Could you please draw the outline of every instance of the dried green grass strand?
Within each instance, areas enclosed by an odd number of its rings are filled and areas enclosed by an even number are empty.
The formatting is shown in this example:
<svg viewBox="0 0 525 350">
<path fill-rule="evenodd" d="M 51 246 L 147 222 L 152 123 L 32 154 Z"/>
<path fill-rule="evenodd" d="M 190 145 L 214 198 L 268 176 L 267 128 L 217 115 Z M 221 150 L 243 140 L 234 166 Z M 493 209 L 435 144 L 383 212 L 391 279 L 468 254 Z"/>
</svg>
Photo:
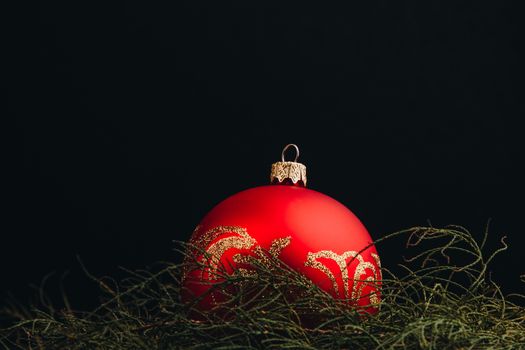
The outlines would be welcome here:
<svg viewBox="0 0 525 350">
<path fill-rule="evenodd" d="M 363 316 L 340 301 L 334 299 L 307 279 L 276 260 L 272 260 L 272 266 L 254 263 L 258 272 L 257 277 L 246 277 L 218 272 L 226 280 L 213 288 L 226 291 L 237 288 L 230 300 L 216 308 L 231 311 L 228 318 L 215 313 L 199 313 L 202 320 L 196 321 L 187 315 L 198 312 L 180 301 L 181 274 L 185 264 L 165 264 L 158 270 L 127 271 L 128 277 L 118 283 L 108 278 L 97 278 L 86 272 L 99 286 L 106 299 L 92 312 L 75 312 L 66 304 L 66 310 L 54 310 L 42 293 L 42 307 L 26 309 L 11 303 L 4 311 L 13 318 L 13 326 L 0 330 L 0 348 L 13 349 L 239 349 L 525 349 L 525 319 L 524 298 L 522 294 L 503 295 L 498 285 L 488 277 L 489 265 L 497 255 L 507 249 L 505 241 L 501 239 L 501 247 L 492 252 L 484 253 L 489 231 L 484 231 L 480 243 L 463 227 L 452 226 L 444 228 L 417 227 L 388 235 L 374 242 L 381 249 L 383 242 L 400 237 L 407 236 L 407 253 L 414 252 L 396 267 L 396 273 L 384 266 L 381 311 L 375 315 Z M 297 293 L 293 299 L 288 297 L 290 288 Z M 189 264 L 201 264 L 197 261 L 187 259 Z M 179 250 L 184 252 L 188 246 L 182 244 Z"/>
</svg>

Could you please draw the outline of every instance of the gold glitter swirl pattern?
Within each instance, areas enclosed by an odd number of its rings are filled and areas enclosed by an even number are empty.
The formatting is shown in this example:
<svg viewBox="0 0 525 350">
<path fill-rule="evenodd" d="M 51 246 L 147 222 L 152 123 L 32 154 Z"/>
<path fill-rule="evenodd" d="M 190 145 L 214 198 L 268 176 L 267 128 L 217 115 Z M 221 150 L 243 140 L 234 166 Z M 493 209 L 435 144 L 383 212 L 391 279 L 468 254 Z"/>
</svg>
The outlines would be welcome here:
<svg viewBox="0 0 525 350">
<path fill-rule="evenodd" d="M 365 274 L 367 268 L 371 270 L 375 277 L 375 268 L 373 264 L 369 262 L 364 261 L 360 255 L 357 255 L 359 262 L 355 270 L 354 277 L 352 296 L 353 299 L 359 299 L 362 295 L 362 291 L 368 280 L 374 280 L 370 277 L 363 279 L 360 277 Z M 359 283 L 361 285 L 358 287 Z"/>
<path fill-rule="evenodd" d="M 232 248 L 241 249 L 249 249 L 257 243 L 255 239 L 250 236 L 244 228 L 232 226 L 218 226 L 217 229 L 223 233 L 227 233 L 232 232 L 238 234 L 235 236 L 231 236 L 223 238 L 212 244 L 210 246 L 206 251 L 209 256 L 209 267 L 212 272 L 209 277 L 211 279 L 218 279 L 215 273 L 218 269 L 219 263 L 222 256 L 227 250 Z"/>
<path fill-rule="evenodd" d="M 211 229 L 207 231 L 203 234 L 199 236 L 198 233 L 202 227 L 199 224 L 194 231 L 190 240 L 190 243 L 200 249 L 205 250 L 211 242 L 221 235 L 225 233 L 231 232 L 239 234 L 241 230 L 247 231 L 241 227 L 235 226 L 218 226 Z"/>
<path fill-rule="evenodd" d="M 370 297 L 370 304 L 373 305 L 377 305 L 381 302 L 380 301 L 378 293 L 378 290 L 376 289 L 375 291 L 371 292 Z"/>
<path fill-rule="evenodd" d="M 214 254 L 218 254 L 224 248 L 229 249 L 225 247 L 225 242 L 215 246 L 210 253 L 210 248 L 206 249 L 209 244 L 221 235 L 227 233 L 234 233 L 238 235 L 234 241 L 237 240 L 233 245 L 239 245 L 239 240 L 241 241 L 241 245 L 245 245 L 252 240 L 255 242 L 251 236 L 249 236 L 245 229 L 237 226 L 218 226 L 211 229 L 200 235 L 201 225 L 198 225 L 193 232 L 189 243 L 193 245 L 193 247 L 185 259 L 186 263 L 183 269 L 183 273 L 182 280 L 186 279 L 191 268 L 190 256 L 197 256 L 202 250 L 206 252 L 205 256 L 210 263 L 210 267 L 214 267 L 209 272 L 216 272 L 220 258 L 218 260 Z M 216 279 L 216 274 L 211 274 L 210 279 Z M 225 252 L 223 251 L 220 256 Z M 231 240 L 229 240 L 231 245 Z"/>
<path fill-rule="evenodd" d="M 354 251 L 347 251 L 340 255 L 332 251 L 327 250 L 323 250 L 316 253 L 309 252 L 307 256 L 307 260 L 304 265 L 306 266 L 318 269 L 325 273 L 331 281 L 333 285 L 335 291 L 339 296 L 339 289 L 336 277 L 329 268 L 324 265 L 316 259 L 323 258 L 330 259 L 336 262 L 340 269 L 341 275 L 344 285 L 344 289 L 345 297 L 349 299 L 349 293 L 348 272 L 346 260 L 349 256 L 354 257 L 357 253 Z"/>
<path fill-rule="evenodd" d="M 316 254 L 309 252 L 307 256 L 307 261 L 305 262 L 305 266 L 314 268 L 319 270 L 326 274 L 332 283 L 332 286 L 336 293 L 339 294 L 339 291 L 337 281 L 335 277 L 328 267 L 327 267 L 320 262 L 315 259 L 318 257 L 320 257 L 318 253 Z"/>
<path fill-rule="evenodd" d="M 244 255 L 239 253 L 234 255 L 233 256 L 232 258 L 235 263 L 240 264 L 250 264 L 254 261 L 255 257 L 250 255 Z"/>
<path fill-rule="evenodd" d="M 233 260 L 235 263 L 248 264 L 252 264 L 257 261 L 267 267 L 271 267 L 271 261 L 268 256 L 268 253 L 274 259 L 278 258 L 283 249 L 289 245 L 291 241 L 291 237 L 289 235 L 288 237 L 278 238 L 273 240 L 271 244 L 270 249 L 266 253 L 259 245 L 254 248 L 255 256 L 250 255 L 236 254 L 233 256 Z M 257 275 L 255 271 L 250 271 L 243 268 L 238 268 L 239 272 L 244 276 L 255 276 Z"/>
<path fill-rule="evenodd" d="M 207 260 L 207 268 L 202 271 L 208 270 L 208 279 L 215 280 L 218 278 L 217 273 L 221 259 L 226 251 L 233 248 L 238 249 L 253 249 L 255 256 L 249 255 L 242 253 L 235 254 L 232 258 L 235 263 L 252 264 L 255 259 L 266 266 L 271 266 L 271 262 L 268 255 L 274 258 L 278 258 L 282 250 L 290 244 L 291 240 L 291 236 L 274 239 L 267 253 L 264 251 L 253 237 L 249 235 L 246 229 L 238 226 L 218 226 L 211 229 L 199 236 L 200 225 L 195 230 L 190 241 L 195 246 L 204 251 L 203 258 Z M 237 268 L 238 272 L 244 276 L 254 276 L 256 273 L 245 268 Z M 234 234 L 215 241 L 219 237 L 224 234 L 230 234 Z M 214 240 L 215 242 L 210 245 Z"/>
<path fill-rule="evenodd" d="M 203 257 L 208 263 L 207 268 L 201 271 L 208 270 L 208 279 L 213 280 L 218 278 L 217 273 L 222 257 L 228 249 L 252 250 L 248 252 L 234 254 L 232 258 L 234 263 L 250 265 L 257 263 L 270 267 L 272 258 L 278 258 L 283 250 L 291 243 L 291 236 L 277 238 L 272 241 L 268 251 L 264 250 L 253 237 L 249 235 L 246 229 L 238 226 L 217 226 L 199 235 L 201 227 L 197 226 L 193 233 L 190 241 L 195 247 L 204 251 Z M 367 286 L 373 287 L 373 291 L 369 295 L 371 304 L 379 304 L 378 283 L 382 278 L 380 259 L 376 253 L 370 253 L 377 267 L 369 261 L 364 261 L 363 257 L 355 251 L 347 251 L 341 254 L 328 250 L 323 250 L 315 253 L 309 252 L 304 265 L 321 271 L 328 277 L 336 294 L 341 295 L 336 275 L 318 259 L 329 259 L 337 263 L 343 284 L 344 298 L 356 300 L 362 298 L 363 289 Z M 247 267 L 237 267 L 237 271 L 241 276 L 250 277 L 257 276 L 257 272 Z M 350 290 L 350 279 L 348 267 L 354 259 L 358 262 L 353 274 L 352 290 Z M 362 276 L 366 274 L 368 269 L 374 274 L 363 279 Z M 184 279 L 188 271 L 184 271 Z M 225 233 L 226 237 L 220 238 Z M 347 262 L 349 258 L 353 259 Z"/>
<path fill-rule="evenodd" d="M 245 268 L 238 268 L 237 270 L 239 274 L 243 277 L 256 277 L 257 275 L 257 273 L 255 271 L 249 270 Z"/>
<path fill-rule="evenodd" d="M 370 269 L 377 280 L 378 276 L 375 267 L 372 263 L 365 261 L 361 255 L 354 251 L 347 251 L 341 254 L 338 254 L 332 251 L 324 250 L 315 253 L 309 252 L 307 256 L 307 261 L 305 262 L 305 266 L 317 269 L 325 273 L 332 283 L 334 291 L 339 295 L 339 288 L 336 277 L 332 271 L 318 260 L 316 259 L 323 258 L 330 259 L 336 262 L 340 270 L 341 276 L 343 283 L 345 297 L 349 299 L 350 295 L 354 300 L 361 298 L 362 291 L 368 281 L 374 281 L 374 278 L 369 277 L 364 280 L 360 277 L 366 273 L 366 269 Z M 358 263 L 355 269 L 351 294 L 350 290 L 347 259 L 350 258 L 357 259 Z M 378 300 L 377 295 L 374 294 L 375 300 Z M 357 285 L 361 282 L 360 286 Z"/>
<path fill-rule="evenodd" d="M 353 283 L 359 284 L 359 286 L 354 288 L 355 294 L 355 298 L 363 298 L 362 293 L 364 289 L 366 286 L 370 286 L 374 287 L 375 286 L 374 282 L 375 280 L 373 277 L 369 276 L 364 279 L 365 280 L 360 280 Z M 371 305 L 372 304 L 376 304 L 379 302 L 378 297 L 375 292 L 371 292 L 369 295 Z"/>
<path fill-rule="evenodd" d="M 286 236 L 288 237 L 278 238 L 274 240 L 273 240 L 269 250 L 269 254 L 274 258 L 276 258 L 279 256 L 283 249 L 289 245 L 291 241 L 291 236 Z"/>
<path fill-rule="evenodd" d="M 376 263 L 377 267 L 374 284 L 375 290 L 370 295 L 370 303 L 372 304 L 376 304 L 376 305 L 380 303 L 378 292 L 380 287 L 379 283 L 382 279 L 381 264 L 380 259 L 378 255 L 374 253 L 370 253 L 372 257 Z"/>
<path fill-rule="evenodd" d="M 378 267 L 376 276 L 376 280 L 381 281 L 382 279 L 381 264 L 380 259 L 378 255 L 374 253 L 371 253 L 372 258 L 373 258 L 376 263 L 377 267 Z"/>
</svg>

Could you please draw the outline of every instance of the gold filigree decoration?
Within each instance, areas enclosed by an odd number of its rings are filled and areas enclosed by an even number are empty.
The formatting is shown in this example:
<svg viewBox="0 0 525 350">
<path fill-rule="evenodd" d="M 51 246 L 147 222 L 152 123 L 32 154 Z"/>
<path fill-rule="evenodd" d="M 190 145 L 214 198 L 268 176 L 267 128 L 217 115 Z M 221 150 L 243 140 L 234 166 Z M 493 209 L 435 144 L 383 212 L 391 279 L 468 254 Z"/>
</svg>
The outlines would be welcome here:
<svg viewBox="0 0 525 350">
<path fill-rule="evenodd" d="M 242 230 L 247 231 L 241 227 L 235 226 L 218 226 L 211 229 L 207 231 L 201 235 L 198 234 L 201 228 L 200 224 L 194 231 L 190 240 L 190 243 L 199 248 L 204 250 L 213 241 L 221 235 L 229 232 L 236 233 L 240 235 Z"/>
<path fill-rule="evenodd" d="M 272 241 L 271 245 L 267 253 L 260 246 L 256 246 L 254 249 L 255 256 L 249 255 L 235 254 L 233 257 L 234 262 L 241 264 L 253 264 L 257 262 L 269 268 L 272 266 L 270 258 L 277 259 L 284 248 L 288 246 L 291 242 L 291 238 L 289 235 L 288 237 L 278 238 Z M 245 268 L 239 268 L 238 271 L 243 276 L 249 276 L 253 277 L 257 275 L 256 271 L 252 271 Z"/>
<path fill-rule="evenodd" d="M 374 253 L 370 253 L 372 257 L 376 263 L 377 267 L 375 278 L 376 279 L 374 283 L 375 291 L 370 294 L 370 303 L 375 305 L 379 304 L 380 301 L 378 292 L 380 287 L 379 284 L 382 279 L 381 264 L 380 259 L 378 255 Z"/>
<path fill-rule="evenodd" d="M 278 238 L 272 241 L 271 245 L 267 253 L 264 251 L 253 237 L 249 235 L 246 229 L 238 226 L 218 226 L 211 229 L 199 236 L 200 225 L 195 230 L 190 241 L 195 246 L 203 250 L 202 258 L 207 260 L 206 268 L 203 271 L 207 270 L 209 280 L 216 280 L 218 276 L 219 265 L 223 255 L 228 250 L 233 248 L 243 250 L 253 249 L 254 255 L 248 255 L 244 253 L 235 254 L 232 258 L 235 263 L 241 263 L 248 264 L 253 263 L 255 259 L 266 266 L 271 266 L 269 257 L 277 258 L 283 249 L 290 244 L 291 237 Z M 254 272 L 242 267 L 236 270 L 243 276 L 254 276 Z M 218 240 L 211 244 L 215 240 L 224 234 L 229 234 L 233 234 Z"/>
<path fill-rule="evenodd" d="M 232 248 L 241 249 L 249 249 L 257 243 L 255 239 L 250 236 L 244 228 L 233 226 L 220 226 L 210 231 L 217 230 L 214 232 L 221 232 L 220 234 L 233 232 L 237 235 L 223 238 L 212 244 L 206 249 L 206 254 L 209 258 L 209 268 L 211 272 L 209 278 L 212 279 L 217 279 L 217 274 L 219 263 L 223 255 L 227 250 Z"/>
<path fill-rule="evenodd" d="M 352 297 L 353 299 L 357 299 L 361 298 L 362 294 L 362 290 L 363 290 L 365 286 L 370 284 L 369 281 L 373 281 L 376 275 L 376 271 L 375 266 L 371 263 L 363 260 L 362 255 L 356 255 L 359 261 L 358 265 L 355 270 Z M 369 276 L 362 280 L 361 276 L 365 274 L 367 268 L 371 270 L 374 276 L 374 278 Z"/>
<path fill-rule="evenodd" d="M 344 293 L 345 298 L 351 298 L 355 300 L 361 298 L 362 291 L 366 285 L 377 279 L 378 275 L 375 267 L 372 263 L 365 261 L 362 256 L 355 251 L 347 251 L 341 254 L 338 254 L 332 251 L 324 250 L 315 253 L 309 252 L 305 264 L 305 266 L 317 269 L 325 273 L 332 283 L 333 288 L 337 295 L 340 295 L 338 282 L 334 273 L 325 265 L 318 260 L 320 258 L 330 259 L 336 262 L 340 270 Z M 350 290 L 347 258 L 357 259 L 358 263 L 355 269 L 352 286 L 352 292 Z M 375 277 L 373 278 L 369 276 L 364 280 L 360 277 L 366 273 L 366 269 L 370 269 Z M 378 297 L 374 294 L 374 300 L 378 301 Z M 362 282 L 358 287 L 358 282 Z M 377 262 L 379 258 L 378 256 L 376 262 Z"/>
<path fill-rule="evenodd" d="M 271 243 L 270 248 L 266 252 L 254 238 L 249 235 L 246 229 L 238 226 L 218 226 L 207 231 L 203 235 L 198 235 L 201 228 L 199 225 L 195 230 L 190 241 L 195 246 L 205 252 L 201 256 L 208 261 L 207 268 L 201 271 L 208 270 L 208 279 L 213 280 L 218 278 L 217 273 L 221 259 L 225 252 L 230 249 L 250 250 L 250 252 L 243 252 L 232 255 L 233 263 L 251 265 L 258 263 L 268 267 L 271 267 L 271 258 L 278 258 L 283 250 L 291 243 L 291 236 L 274 239 Z M 328 277 L 336 294 L 341 295 L 336 275 L 318 259 L 331 259 L 338 265 L 343 283 L 344 297 L 356 300 L 360 299 L 365 286 L 372 286 L 375 290 L 369 294 L 371 304 L 379 304 L 378 285 L 382 278 L 379 256 L 374 253 L 370 253 L 378 268 L 370 262 L 364 260 L 362 256 L 355 251 L 347 251 L 341 254 L 328 250 L 324 250 L 314 253 L 309 251 L 305 266 L 320 270 Z M 244 267 L 237 267 L 237 271 L 241 276 L 253 277 L 257 275 L 255 271 Z M 348 265 L 354 260 L 358 261 L 353 277 L 352 290 L 350 290 L 350 280 Z M 374 274 L 363 279 L 367 269 Z M 223 234 L 232 234 L 218 240 L 209 245 Z M 349 257 L 353 259 L 348 262 Z"/>
<path fill-rule="evenodd" d="M 280 238 L 273 240 L 269 249 L 269 253 L 273 258 L 277 258 L 285 247 L 287 247 L 291 242 L 291 238 L 292 237 L 288 236 L 286 237 Z"/>
<path fill-rule="evenodd" d="M 297 162 L 284 161 L 280 162 L 277 162 L 272 165 L 270 177 L 270 181 L 272 182 L 276 179 L 280 183 L 287 179 L 289 179 L 295 184 L 302 181 L 305 186 L 307 182 L 306 171 L 306 166 L 303 164 Z"/>
<path fill-rule="evenodd" d="M 349 293 L 348 272 L 346 260 L 349 257 L 354 257 L 357 253 L 353 251 L 347 251 L 340 255 L 332 251 L 327 250 L 323 250 L 316 253 L 309 252 L 307 256 L 307 261 L 305 262 L 305 266 L 315 268 L 320 270 L 326 274 L 331 281 L 335 291 L 339 296 L 339 289 L 336 277 L 328 267 L 323 264 L 316 259 L 323 258 L 330 259 L 336 262 L 340 269 L 341 275 L 344 285 L 344 289 L 345 297 L 349 299 Z"/>
</svg>

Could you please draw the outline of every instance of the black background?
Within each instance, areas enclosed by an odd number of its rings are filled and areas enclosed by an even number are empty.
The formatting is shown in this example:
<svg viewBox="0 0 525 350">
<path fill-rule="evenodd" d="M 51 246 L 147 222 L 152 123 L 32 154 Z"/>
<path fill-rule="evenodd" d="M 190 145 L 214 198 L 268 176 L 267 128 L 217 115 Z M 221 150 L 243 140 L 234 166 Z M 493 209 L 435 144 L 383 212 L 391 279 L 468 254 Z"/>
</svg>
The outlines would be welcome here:
<svg viewBox="0 0 525 350">
<path fill-rule="evenodd" d="M 523 200 L 524 196 L 523 85 L 524 46 L 520 11 L 504 2 L 362 1 L 349 3 L 343 8 L 299 3 L 291 6 L 232 1 L 211 6 L 191 1 L 156 3 L 129 2 L 81 3 L 63 0 L 23 9 L 23 20 L 15 20 L 8 33 L 9 80 L 4 80 L 10 119 L 16 123 L 5 129 L 10 146 L 3 162 L 5 175 L 1 227 L 0 262 L 1 290 L 24 300 L 34 293 L 27 285 L 40 283 L 47 273 L 56 272 L 47 284 L 49 293 L 59 300 L 59 286 L 65 271 L 71 270 L 62 282 L 75 307 L 89 307 L 96 299 L 96 288 L 84 278 L 76 258 L 77 254 L 94 275 L 119 275 L 117 267 L 139 268 L 159 260 L 178 260 L 171 240 L 186 240 L 202 216 L 221 200 L 240 190 L 267 183 L 270 164 L 279 159 L 282 146 L 293 141 L 301 147 L 301 159 L 309 168 L 310 187 L 334 197 L 355 211 L 375 238 L 400 229 L 432 222 L 436 227 L 455 223 L 469 228 L 478 238 L 492 217 L 489 249 L 497 248 L 501 235 L 508 235 L 509 251 L 495 261 L 495 276 L 509 290 L 524 291 L 517 275 L 524 272 Z M 385 264 L 395 264 L 405 252 L 395 245 L 379 248 Z"/>
</svg>

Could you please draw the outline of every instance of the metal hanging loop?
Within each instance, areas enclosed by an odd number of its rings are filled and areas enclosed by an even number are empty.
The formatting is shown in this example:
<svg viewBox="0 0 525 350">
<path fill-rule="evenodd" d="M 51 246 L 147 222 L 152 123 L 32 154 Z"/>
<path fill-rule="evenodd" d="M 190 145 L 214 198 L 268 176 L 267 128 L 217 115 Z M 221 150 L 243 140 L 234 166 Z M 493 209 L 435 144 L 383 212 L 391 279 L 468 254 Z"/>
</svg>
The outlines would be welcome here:
<svg viewBox="0 0 525 350">
<path fill-rule="evenodd" d="M 295 144 L 289 144 L 285 146 L 282 152 L 282 162 L 286 162 L 285 158 L 285 154 L 288 149 L 289 148 L 291 147 L 295 148 L 296 154 L 295 158 L 293 162 L 297 162 L 298 158 L 299 158 L 300 152 L 298 146 Z"/>
</svg>

